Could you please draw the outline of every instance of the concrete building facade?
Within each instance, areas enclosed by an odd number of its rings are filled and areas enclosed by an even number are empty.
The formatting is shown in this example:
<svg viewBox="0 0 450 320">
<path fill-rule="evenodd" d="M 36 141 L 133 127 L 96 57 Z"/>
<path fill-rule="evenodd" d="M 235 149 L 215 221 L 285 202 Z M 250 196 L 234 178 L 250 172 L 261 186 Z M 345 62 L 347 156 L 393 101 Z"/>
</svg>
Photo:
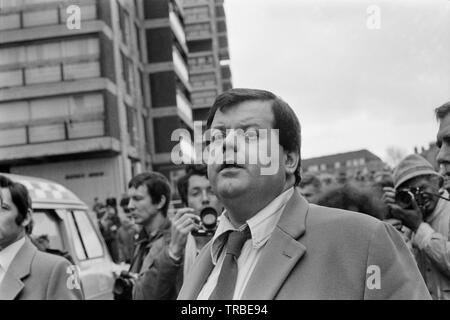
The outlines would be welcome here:
<svg viewBox="0 0 450 320">
<path fill-rule="evenodd" d="M 365 149 L 360 150 L 311 158 L 302 160 L 302 168 L 303 172 L 308 172 L 316 174 L 320 176 L 331 176 L 336 177 L 340 175 L 344 175 L 350 178 L 355 178 L 363 175 L 365 176 L 374 174 L 379 171 L 382 171 L 386 166 L 380 158 L 371 152 Z"/>
<path fill-rule="evenodd" d="M 230 58 L 228 43 L 227 27 L 223 0 L 183 0 L 185 16 L 186 34 L 187 42 L 189 49 L 189 70 L 192 87 L 192 91 L 191 95 L 192 99 L 194 120 L 206 120 L 210 107 L 213 103 L 216 96 L 232 87 L 232 82 L 229 62 Z"/>
<path fill-rule="evenodd" d="M 178 0 L 80 0 L 76 1 L 34 0 L 2 0 L 0 15 L 0 171 L 48 178 L 66 186 L 91 205 L 94 198 L 119 197 L 126 189 L 126 184 L 133 175 L 150 169 L 162 172 L 174 183 L 183 170 L 171 163 L 170 153 L 176 142 L 170 141 L 171 133 L 178 128 L 192 129 L 194 120 L 191 101 L 192 91 L 188 66 L 188 40 L 185 33 L 185 18 L 184 5 Z"/>
</svg>

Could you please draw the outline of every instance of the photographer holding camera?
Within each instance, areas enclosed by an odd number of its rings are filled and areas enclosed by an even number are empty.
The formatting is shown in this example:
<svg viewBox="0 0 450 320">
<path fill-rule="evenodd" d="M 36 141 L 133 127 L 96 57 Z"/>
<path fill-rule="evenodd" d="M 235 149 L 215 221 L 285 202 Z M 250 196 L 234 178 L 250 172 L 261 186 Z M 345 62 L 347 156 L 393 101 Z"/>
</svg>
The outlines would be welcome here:
<svg viewBox="0 0 450 320">
<path fill-rule="evenodd" d="M 443 180 L 442 176 L 437 173 L 429 162 L 419 155 L 413 154 L 403 159 L 394 170 L 393 176 L 394 182 L 394 188 L 388 187 L 383 188 L 384 192 L 383 199 L 389 206 L 391 217 L 387 220 L 399 230 L 404 230 L 403 225 L 410 230 L 405 232 L 410 241 L 419 268 L 433 299 L 450 299 L 450 231 L 450 204 L 447 191 L 442 190 Z"/>
<path fill-rule="evenodd" d="M 209 180 L 207 178 L 207 169 L 206 165 L 188 165 L 186 168 L 186 174 L 178 180 L 177 186 L 182 202 L 186 207 L 177 211 L 173 220 L 172 239 L 170 248 L 174 255 L 181 258 L 184 254 L 184 266 L 183 274 L 185 278 L 190 270 L 198 253 L 212 237 L 217 227 L 217 220 L 223 209 L 222 205 L 212 190 Z"/>
</svg>

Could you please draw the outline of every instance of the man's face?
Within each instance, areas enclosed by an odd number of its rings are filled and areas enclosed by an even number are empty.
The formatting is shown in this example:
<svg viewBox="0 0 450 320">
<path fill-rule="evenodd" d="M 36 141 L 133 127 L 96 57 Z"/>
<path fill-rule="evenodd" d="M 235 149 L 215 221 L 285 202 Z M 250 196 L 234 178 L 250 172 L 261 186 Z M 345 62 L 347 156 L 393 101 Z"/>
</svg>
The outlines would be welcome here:
<svg viewBox="0 0 450 320">
<path fill-rule="evenodd" d="M 424 176 L 420 177 L 421 176 L 414 178 L 407 181 L 400 186 L 399 189 L 408 189 L 412 188 L 413 189 L 418 188 L 425 193 L 423 196 L 425 200 L 424 202 L 424 206 L 422 209 L 421 207 L 424 218 L 432 214 L 436 207 L 439 199 L 438 197 L 432 196 L 426 193 L 439 194 L 439 182 L 438 178 Z"/>
<path fill-rule="evenodd" d="M 163 206 L 160 204 L 153 204 L 150 196 L 148 193 L 146 185 L 142 185 L 137 188 L 131 187 L 128 192 L 130 199 L 128 206 L 130 210 L 130 216 L 134 221 L 137 224 L 145 226 L 148 225 L 159 212 L 159 209 Z"/>
<path fill-rule="evenodd" d="M 319 193 L 319 190 L 311 184 L 299 188 L 302 195 L 302 196 L 306 198 L 308 202 L 313 203 L 316 201 Z"/>
<path fill-rule="evenodd" d="M 24 227 L 16 223 L 16 220 L 19 214 L 16 205 L 12 202 L 10 190 L 6 188 L 0 188 L 1 195 L 0 206 L 0 249 L 4 248 L 11 244 L 17 240 L 24 235 Z"/>
<path fill-rule="evenodd" d="M 270 101 L 246 101 L 235 106 L 229 107 L 223 111 L 217 110 L 211 125 L 212 131 L 222 131 L 223 140 L 219 146 L 223 147 L 224 156 L 226 163 L 233 162 L 233 158 L 245 156 L 246 162 L 242 164 L 224 166 L 224 164 L 208 163 L 208 177 L 214 191 L 223 202 L 239 197 L 250 195 L 253 199 L 270 200 L 282 192 L 286 182 L 286 173 L 283 161 L 285 157 L 284 151 L 277 141 L 275 150 L 265 150 L 267 155 L 279 155 L 271 158 L 271 165 L 275 164 L 275 174 L 261 174 L 263 168 L 268 167 L 262 165 L 259 157 L 256 164 L 248 164 L 249 153 L 252 148 L 251 143 L 257 143 L 259 147 L 272 148 L 270 129 L 273 127 L 274 119 Z M 256 139 L 245 139 L 237 144 L 234 135 L 226 133 L 226 129 L 240 129 L 247 133 L 259 134 L 260 129 L 268 130 L 268 135 L 258 135 Z"/>
<path fill-rule="evenodd" d="M 200 213 L 201 209 L 208 206 L 215 208 L 219 215 L 222 210 L 222 206 L 213 191 L 209 181 L 205 176 L 193 175 L 188 179 L 188 186 L 187 195 L 188 207 L 192 208 L 196 211 L 196 215 Z"/>
<path fill-rule="evenodd" d="M 440 120 L 440 124 L 439 129 L 437 136 L 437 145 L 440 149 L 437 156 L 437 160 L 441 167 L 441 171 L 445 178 L 444 182 L 445 182 L 444 188 L 450 189 L 450 113 L 444 117 L 444 118 Z"/>
</svg>

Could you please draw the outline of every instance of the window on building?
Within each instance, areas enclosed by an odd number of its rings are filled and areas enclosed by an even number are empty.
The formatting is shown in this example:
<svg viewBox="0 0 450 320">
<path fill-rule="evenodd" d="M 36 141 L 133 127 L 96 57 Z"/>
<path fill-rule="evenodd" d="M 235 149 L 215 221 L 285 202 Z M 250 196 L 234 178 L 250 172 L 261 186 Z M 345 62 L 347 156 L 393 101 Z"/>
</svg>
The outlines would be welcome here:
<svg viewBox="0 0 450 320">
<path fill-rule="evenodd" d="M 14 70 L 0 71 L 0 88 L 3 88 L 17 86 L 22 86 L 23 84 L 23 79 L 22 70 L 16 70 L 18 69 Z"/>
<path fill-rule="evenodd" d="M 137 116 L 137 113 L 135 109 L 129 106 L 126 106 L 127 116 L 127 128 L 129 139 L 129 144 L 132 146 L 137 146 L 138 138 Z"/>
<path fill-rule="evenodd" d="M 129 95 L 131 93 L 132 81 L 132 66 L 129 59 L 122 53 L 121 52 L 122 70 L 122 78 L 124 82 L 126 91 Z"/>
<path fill-rule="evenodd" d="M 57 24 L 59 23 L 58 10 L 57 8 L 50 9 L 37 11 L 23 12 L 23 25 L 26 29 L 26 27 L 33 27 L 37 26 Z"/>
<path fill-rule="evenodd" d="M 139 58 L 142 59 L 142 55 L 141 44 L 140 30 L 139 26 L 135 23 L 135 39 L 136 47 L 138 54 Z"/>
<path fill-rule="evenodd" d="M 32 84 L 52 82 L 58 82 L 62 80 L 61 69 L 60 65 L 58 64 L 56 65 L 44 66 L 25 68 L 25 84 L 27 85 Z"/>
<path fill-rule="evenodd" d="M 87 78 L 93 78 L 101 76 L 100 65 L 100 61 L 90 61 L 86 62 L 65 63 L 63 66 L 63 70 L 64 80 L 73 80 Z"/>
<path fill-rule="evenodd" d="M 334 167 L 336 168 L 334 169 L 339 169 L 341 167 L 341 163 L 339 162 L 335 162 Z"/>
<path fill-rule="evenodd" d="M 26 144 L 27 142 L 27 132 L 25 127 L 19 128 L 1 128 L 1 125 L 0 127 L 0 146 L 8 146 Z"/>
<path fill-rule="evenodd" d="M 65 96 L 39 99 L 10 103 L 0 103 L 0 145 L 10 145 L 54 141 L 86 137 L 103 136 L 105 131 L 104 124 L 104 105 L 103 96 L 100 92 L 75 96 Z"/>
<path fill-rule="evenodd" d="M 16 13 L 15 14 L 1 15 L 0 16 L 0 30 L 7 30 L 18 29 L 21 27 L 20 20 L 20 14 Z"/>
<path fill-rule="evenodd" d="M 71 96 L 69 99 L 69 107 L 70 121 L 68 127 L 68 131 L 69 139 L 82 138 L 87 137 L 102 136 L 104 133 L 104 102 L 102 94 L 90 94 L 88 95 L 83 95 Z"/>
<path fill-rule="evenodd" d="M 150 133 L 149 129 L 148 122 L 149 121 L 147 117 L 143 116 L 142 115 L 143 127 L 143 136 L 146 150 L 150 153 L 150 148 L 149 137 Z"/>
<path fill-rule="evenodd" d="M 125 44 L 128 44 L 128 42 L 130 31 L 130 20 L 129 13 L 119 4 L 118 3 L 119 23 L 122 40 Z"/>
<path fill-rule="evenodd" d="M 100 53 L 99 42 L 98 38 L 85 38 L 81 39 L 61 41 L 37 44 L 32 44 L 27 46 L 7 48 L 0 49 L 0 66 L 4 66 L 0 72 L 0 88 L 5 87 L 52 82 L 58 82 L 64 80 L 72 80 L 100 76 L 99 53 Z M 62 62 L 67 58 L 71 58 L 71 62 Z"/>
</svg>

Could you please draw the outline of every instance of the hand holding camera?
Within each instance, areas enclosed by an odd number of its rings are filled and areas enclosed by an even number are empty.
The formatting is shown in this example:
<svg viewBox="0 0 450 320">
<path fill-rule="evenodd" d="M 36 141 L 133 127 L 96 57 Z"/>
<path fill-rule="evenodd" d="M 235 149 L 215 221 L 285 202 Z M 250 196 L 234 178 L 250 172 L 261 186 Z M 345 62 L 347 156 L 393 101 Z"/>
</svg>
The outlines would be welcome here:
<svg viewBox="0 0 450 320">
<path fill-rule="evenodd" d="M 116 278 L 113 289 L 114 296 L 114 300 L 132 300 L 132 294 L 133 288 L 135 285 L 138 275 L 127 271 L 122 271 L 118 277 Z"/>
<path fill-rule="evenodd" d="M 404 225 L 413 231 L 416 231 L 423 219 L 423 214 L 417 202 L 421 203 L 423 195 L 417 194 L 417 195 L 408 190 L 396 190 L 390 186 L 383 188 L 384 193 L 382 199 L 389 206 L 390 216 L 387 221 L 394 225 L 398 230 L 399 228 L 398 223 L 395 223 L 398 218 Z"/>
<path fill-rule="evenodd" d="M 171 240 L 169 246 L 169 254 L 177 260 L 181 258 L 183 254 L 187 239 L 188 234 L 200 227 L 200 217 L 196 215 L 193 209 L 189 208 L 182 208 L 177 211 L 172 220 Z"/>
<path fill-rule="evenodd" d="M 199 237 L 212 236 L 215 232 L 217 227 L 218 217 L 218 213 L 215 208 L 211 207 L 204 207 L 200 212 L 199 217 L 200 215 L 200 225 L 198 229 L 197 230 L 193 230 L 192 233 L 194 236 Z"/>
</svg>

